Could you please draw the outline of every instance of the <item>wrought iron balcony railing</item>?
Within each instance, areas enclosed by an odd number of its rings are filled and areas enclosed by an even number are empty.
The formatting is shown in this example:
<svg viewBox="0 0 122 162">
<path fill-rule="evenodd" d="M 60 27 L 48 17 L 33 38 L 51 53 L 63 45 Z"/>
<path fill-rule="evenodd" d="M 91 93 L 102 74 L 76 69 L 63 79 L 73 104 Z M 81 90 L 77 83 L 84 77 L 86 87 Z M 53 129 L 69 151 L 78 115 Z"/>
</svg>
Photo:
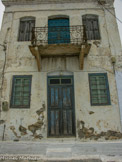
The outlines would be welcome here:
<svg viewBox="0 0 122 162">
<path fill-rule="evenodd" d="M 62 26 L 46 27 L 34 27 L 32 30 L 32 45 L 35 46 L 39 45 L 56 44 L 81 44 L 87 41 L 85 29 L 85 27 L 83 26 L 78 25 L 80 26 Z"/>
</svg>

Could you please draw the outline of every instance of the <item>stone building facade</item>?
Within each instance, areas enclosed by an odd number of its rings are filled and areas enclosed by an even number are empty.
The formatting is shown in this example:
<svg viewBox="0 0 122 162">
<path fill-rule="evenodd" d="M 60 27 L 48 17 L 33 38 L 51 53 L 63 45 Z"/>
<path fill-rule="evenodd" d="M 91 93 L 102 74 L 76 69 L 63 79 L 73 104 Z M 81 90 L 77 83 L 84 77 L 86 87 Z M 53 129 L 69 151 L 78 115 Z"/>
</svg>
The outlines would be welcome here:
<svg viewBox="0 0 122 162">
<path fill-rule="evenodd" d="M 87 141 L 92 140 L 108 140 L 121 138 L 121 130 L 120 113 L 115 75 L 115 71 L 121 71 L 122 62 L 121 47 L 118 30 L 115 17 L 110 12 L 114 13 L 113 0 L 45 0 L 1 0 L 5 6 L 5 11 L 1 30 L 0 41 L 0 70 L 1 75 L 0 86 L 1 86 L 0 93 L 1 110 L 0 113 L 0 140 L 8 141 L 11 140 L 30 141 L 35 140 L 73 140 Z"/>
</svg>

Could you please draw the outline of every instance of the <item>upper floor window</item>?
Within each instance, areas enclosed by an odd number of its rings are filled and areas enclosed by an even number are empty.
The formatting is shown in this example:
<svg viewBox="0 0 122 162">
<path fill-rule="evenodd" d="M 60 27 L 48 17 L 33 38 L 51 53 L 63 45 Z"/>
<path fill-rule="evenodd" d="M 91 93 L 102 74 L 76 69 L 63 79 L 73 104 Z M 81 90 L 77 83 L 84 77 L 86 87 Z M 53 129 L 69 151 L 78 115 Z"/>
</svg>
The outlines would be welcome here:
<svg viewBox="0 0 122 162">
<path fill-rule="evenodd" d="M 89 78 L 90 90 L 91 101 L 91 105 L 110 105 L 110 98 L 109 89 L 107 75 L 106 73 L 91 73 L 93 74 L 89 74 Z"/>
<path fill-rule="evenodd" d="M 69 22 L 69 18 L 65 18 L 59 17 L 60 18 L 49 19 L 48 22 L 48 43 L 51 44 L 55 44 L 66 43 L 70 43 L 70 33 Z"/>
<path fill-rule="evenodd" d="M 12 91 L 11 102 L 11 107 L 14 108 L 28 108 L 30 107 L 30 103 L 31 87 L 31 82 L 32 76 L 28 75 L 30 76 L 14 76 L 13 79 Z"/>
<path fill-rule="evenodd" d="M 83 15 L 82 19 L 83 21 L 83 25 L 85 25 L 86 33 L 88 41 L 89 40 L 99 40 L 100 38 L 100 33 L 99 29 L 98 16 L 96 15 Z"/>
<path fill-rule="evenodd" d="M 18 41 L 31 41 L 32 33 L 32 28 L 35 27 L 35 18 L 33 17 L 23 17 L 25 18 L 21 18 L 20 21 L 19 34 Z"/>
</svg>

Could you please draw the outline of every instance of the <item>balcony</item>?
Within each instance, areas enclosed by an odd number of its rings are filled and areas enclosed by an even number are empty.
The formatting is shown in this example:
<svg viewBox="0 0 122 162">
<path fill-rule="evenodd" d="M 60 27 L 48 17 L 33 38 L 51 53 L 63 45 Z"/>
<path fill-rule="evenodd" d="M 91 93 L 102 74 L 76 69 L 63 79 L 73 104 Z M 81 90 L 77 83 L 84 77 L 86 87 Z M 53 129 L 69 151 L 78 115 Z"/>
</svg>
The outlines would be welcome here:
<svg viewBox="0 0 122 162">
<path fill-rule="evenodd" d="M 40 45 L 57 44 L 62 44 L 60 43 L 65 44 L 65 43 L 67 44 L 71 43 L 72 44 L 80 44 L 86 41 L 85 29 L 84 26 L 65 26 L 57 27 L 59 26 L 55 26 L 53 27 L 37 27 L 33 28 L 32 33 L 32 45 Z"/>
<path fill-rule="evenodd" d="M 37 61 L 38 69 L 40 72 L 41 62 L 40 64 L 41 57 L 61 56 L 66 55 L 64 56 L 69 56 L 75 55 L 79 56 L 80 64 L 80 69 L 83 69 L 83 60 L 84 56 L 88 54 L 90 49 L 90 45 L 88 43 L 87 45 L 87 40 L 86 36 L 85 27 L 83 26 L 56 26 L 52 27 L 37 27 L 33 28 L 32 33 L 32 35 L 31 46 L 29 46 L 30 50 L 34 56 L 35 56 Z"/>
</svg>

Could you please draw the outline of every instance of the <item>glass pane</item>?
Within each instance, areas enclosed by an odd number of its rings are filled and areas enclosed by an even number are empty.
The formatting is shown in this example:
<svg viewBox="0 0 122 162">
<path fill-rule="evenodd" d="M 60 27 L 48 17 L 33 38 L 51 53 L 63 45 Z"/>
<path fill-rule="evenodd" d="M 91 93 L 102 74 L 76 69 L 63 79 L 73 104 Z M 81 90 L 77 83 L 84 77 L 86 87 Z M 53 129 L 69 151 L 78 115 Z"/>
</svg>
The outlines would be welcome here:
<svg viewBox="0 0 122 162">
<path fill-rule="evenodd" d="M 102 95 L 107 95 L 107 90 L 101 90 L 100 93 Z"/>
<path fill-rule="evenodd" d="M 15 91 L 14 96 L 20 97 L 21 96 L 21 92 L 16 92 Z"/>
<path fill-rule="evenodd" d="M 58 79 L 51 79 L 50 82 L 50 84 L 60 84 L 60 80 Z"/>
<path fill-rule="evenodd" d="M 21 79 L 17 79 L 15 80 L 16 84 L 17 85 L 21 85 Z"/>
<path fill-rule="evenodd" d="M 96 81 L 96 77 L 92 76 L 90 78 L 91 81 Z"/>
<path fill-rule="evenodd" d="M 100 85 L 101 84 L 105 84 L 105 80 L 99 80 Z"/>
<path fill-rule="evenodd" d="M 25 91 L 28 92 L 29 90 L 29 86 L 24 86 L 23 89 L 24 93 Z"/>
<path fill-rule="evenodd" d="M 107 102 L 107 98 L 101 97 L 100 102 L 102 104 L 108 103 Z"/>
<path fill-rule="evenodd" d="M 95 85 L 96 84 L 92 84 L 91 87 L 91 89 L 97 89 L 97 84 Z"/>
<path fill-rule="evenodd" d="M 23 96 L 25 97 L 29 97 L 29 92 L 24 92 Z"/>
<path fill-rule="evenodd" d="M 91 91 L 93 95 L 97 95 L 98 93 L 97 89 L 93 90 L 92 88 L 92 91 Z"/>
<path fill-rule="evenodd" d="M 94 104 L 98 104 L 99 103 L 97 98 L 92 98 L 92 103 Z"/>
<path fill-rule="evenodd" d="M 99 85 L 99 89 L 106 89 L 106 85 Z"/>
<path fill-rule="evenodd" d="M 61 84 L 71 84 L 71 79 L 61 79 Z"/>
<path fill-rule="evenodd" d="M 17 106 L 21 105 L 21 98 L 16 98 L 18 97 L 14 98 L 14 105 Z"/>
<path fill-rule="evenodd" d="M 29 100 L 24 99 L 23 101 L 23 105 L 29 105 Z"/>
<path fill-rule="evenodd" d="M 27 84 L 27 86 L 30 82 L 30 80 L 28 79 L 24 79 L 23 82 L 23 84 Z"/>
<path fill-rule="evenodd" d="M 17 92 L 18 90 L 18 92 L 22 91 L 22 87 L 20 86 L 15 86 L 15 92 Z"/>
</svg>

